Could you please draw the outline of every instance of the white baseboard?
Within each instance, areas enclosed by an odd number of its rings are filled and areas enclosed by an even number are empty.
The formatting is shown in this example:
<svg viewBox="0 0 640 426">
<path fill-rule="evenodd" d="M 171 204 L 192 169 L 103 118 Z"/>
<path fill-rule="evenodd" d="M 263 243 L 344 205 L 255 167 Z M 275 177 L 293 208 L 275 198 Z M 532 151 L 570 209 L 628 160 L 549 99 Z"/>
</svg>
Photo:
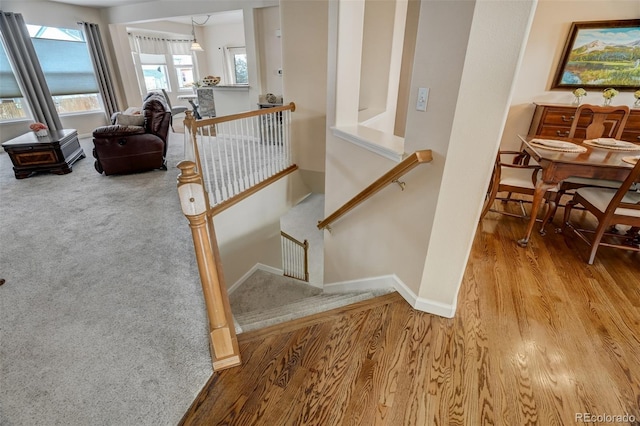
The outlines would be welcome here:
<svg viewBox="0 0 640 426">
<path fill-rule="evenodd" d="M 374 277 L 327 284 L 324 285 L 324 292 L 329 293 L 343 293 L 355 291 L 359 291 L 380 290 L 384 289 L 395 288 L 394 275 L 390 275 L 386 276 Z"/>
<path fill-rule="evenodd" d="M 228 294 L 230 294 L 234 291 L 249 278 L 252 274 L 258 270 L 260 270 L 274 274 L 279 275 L 283 275 L 283 270 L 268 265 L 260 264 L 262 263 L 257 263 L 249 270 L 230 287 L 228 289 Z"/>
<path fill-rule="evenodd" d="M 456 311 L 456 305 L 452 305 L 424 298 L 420 298 L 408 287 L 400 279 L 396 274 L 390 275 L 340 282 L 326 284 L 322 287 L 325 293 L 344 293 L 356 291 L 368 291 L 381 290 L 393 288 L 416 310 L 448 318 L 453 318 Z M 279 275 L 283 275 L 283 270 L 270 266 L 259 263 L 257 263 L 228 289 L 229 295 L 234 291 L 252 275 L 255 271 L 260 270 Z"/>
<path fill-rule="evenodd" d="M 416 310 L 448 318 L 453 318 L 457 306 L 419 297 L 394 274 L 391 275 L 327 284 L 324 287 L 325 292 L 332 293 L 355 291 L 388 289 L 392 287 Z"/>
<path fill-rule="evenodd" d="M 397 276 L 393 275 L 395 278 L 396 289 L 411 306 L 415 309 L 424 312 L 448 318 L 453 318 L 456 310 L 456 306 L 424 298 L 419 297 L 400 280 Z"/>
</svg>

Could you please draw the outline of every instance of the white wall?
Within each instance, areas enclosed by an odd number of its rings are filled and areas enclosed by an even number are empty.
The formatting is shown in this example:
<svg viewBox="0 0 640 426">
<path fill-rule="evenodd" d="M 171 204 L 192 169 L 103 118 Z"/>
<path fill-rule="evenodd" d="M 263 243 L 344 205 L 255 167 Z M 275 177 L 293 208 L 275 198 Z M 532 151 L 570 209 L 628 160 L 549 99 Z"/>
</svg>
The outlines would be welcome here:
<svg viewBox="0 0 640 426">
<path fill-rule="evenodd" d="M 208 75 L 219 76 L 223 79 L 220 84 L 222 85 L 232 83 L 224 80 L 224 47 L 235 47 L 246 46 L 244 23 L 235 24 L 215 25 L 205 27 L 203 42 L 207 55 L 207 60 L 204 69 L 201 73 L 201 78 Z M 216 116 L 223 116 L 248 111 L 256 108 L 255 103 L 250 101 L 250 92 L 249 88 L 233 89 L 221 88 L 214 88 L 214 93 L 216 108 Z"/>
<path fill-rule="evenodd" d="M 368 200 L 335 224 L 332 234 L 325 232 L 325 281 L 329 283 L 394 273 L 417 295 L 419 289 L 422 272 L 448 146 L 456 103 L 456 99 L 473 11 L 473 2 L 428 2 L 422 4 L 414 67 L 412 87 L 417 84 L 432 88 L 433 93 L 427 113 L 410 114 L 405 141 L 408 153 L 420 149 L 433 149 L 435 158 L 433 163 L 418 168 L 403 178 L 407 185 L 403 192 L 394 184 Z M 325 215 L 329 214 L 397 163 L 391 161 L 330 135 L 327 140 Z M 343 104 L 339 88 L 336 108 Z M 415 103 L 415 95 L 411 89 L 412 97 L 410 103 Z M 434 57 L 447 60 L 434 61 Z"/>
<path fill-rule="evenodd" d="M 458 92 L 453 124 L 439 193 L 418 295 L 418 304 L 436 313 L 439 306 L 444 311 L 450 306 L 450 315 L 454 314 L 457 302 L 457 297 L 473 241 L 491 170 L 506 118 L 516 76 L 535 7 L 535 1 L 476 1 L 468 47 Z M 418 136 L 427 130 L 416 119 L 418 114 L 410 111 L 407 135 Z M 413 88 L 419 86 L 420 69 L 414 69 Z"/>
<path fill-rule="evenodd" d="M 253 267 L 258 263 L 270 266 L 277 269 L 282 269 L 280 225 L 280 217 L 307 194 L 308 190 L 301 183 L 299 174 L 295 172 L 272 184 L 214 217 L 214 224 L 222 261 L 227 287 L 231 286 Z"/>
<path fill-rule="evenodd" d="M 283 92 L 285 102 L 296 102 L 296 110 L 292 115 L 292 139 L 294 143 L 293 161 L 300 167 L 302 179 L 310 186 L 313 192 L 321 193 L 324 191 L 327 80 L 328 12 L 329 0 L 282 0 L 280 7 L 281 19 L 283 66 Z"/>
<path fill-rule="evenodd" d="M 281 96 L 283 92 L 282 75 L 277 71 L 282 69 L 282 58 L 281 37 L 277 34 L 281 32 L 280 15 L 280 11 L 279 7 L 267 7 L 265 8 L 255 9 L 256 17 L 257 34 L 259 34 L 259 38 L 257 44 L 261 79 L 260 83 L 264 94 L 271 93 Z"/>
<path fill-rule="evenodd" d="M 240 23 L 238 24 L 233 24 L 217 25 L 204 27 L 204 35 L 202 45 L 206 49 L 207 59 L 204 65 L 204 72 L 201 77 L 208 75 L 218 76 L 224 79 L 224 64 L 223 59 L 224 53 L 223 48 L 226 46 L 236 47 L 245 46 L 245 40 L 244 25 Z M 232 82 L 223 80 L 222 79 L 221 84 L 228 84 Z"/>
<path fill-rule="evenodd" d="M 372 109 L 378 113 L 385 111 L 387 101 L 387 87 L 389 83 L 393 40 L 395 10 L 395 1 L 366 0 L 364 10 L 364 24 L 361 59 L 359 103 L 358 111 Z"/>
<path fill-rule="evenodd" d="M 361 124 L 388 134 L 394 134 L 398 99 L 399 81 L 401 72 L 408 2 L 407 0 L 382 1 L 376 0 L 368 0 L 365 7 L 364 40 L 363 38 L 359 112 Z"/>
<path fill-rule="evenodd" d="M 522 42 L 525 36 L 532 2 L 466 2 L 422 1 L 411 85 L 409 105 L 415 105 L 418 86 L 431 88 L 427 112 L 419 112 L 409 107 L 405 141 L 406 152 L 428 148 L 433 150 L 434 161 L 405 175 L 406 189 L 401 191 L 395 186 L 387 187 L 336 223 L 331 234 L 325 232 L 325 281 L 329 283 L 395 273 L 415 297 L 414 306 L 449 317 L 455 310 L 457 294 L 473 238 L 493 156 L 498 144 Z M 325 208 L 328 214 L 391 167 L 393 163 L 329 135 L 327 139 L 327 169 Z"/>
<path fill-rule="evenodd" d="M 2 11 L 7 12 L 22 13 L 26 24 L 42 25 L 76 29 L 80 28 L 77 22 L 84 21 L 98 24 L 104 39 L 108 31 L 100 13 L 97 9 L 43 1 L 26 1 L 2 0 Z M 90 113 L 61 116 L 62 125 L 66 128 L 75 128 L 81 136 L 91 135 L 94 128 L 107 124 L 107 118 L 104 112 Z M 0 124 L 0 140 L 5 141 L 29 131 L 28 126 L 34 119 L 29 119 Z"/>
<path fill-rule="evenodd" d="M 640 0 L 592 0 L 587 2 L 543 0 L 538 4 L 533 22 L 530 36 L 526 46 L 522 67 L 519 74 L 501 144 L 506 148 L 518 148 L 520 144 L 517 134 L 527 134 L 535 106 L 531 102 L 571 103 L 574 99 L 570 89 L 549 91 L 572 22 L 605 20 L 634 19 L 640 18 Z M 632 92 L 620 92 L 613 102 L 624 105 L 632 105 L 634 101 Z M 599 91 L 588 91 L 588 96 L 583 99 L 585 103 L 601 104 L 603 100 Z"/>
</svg>

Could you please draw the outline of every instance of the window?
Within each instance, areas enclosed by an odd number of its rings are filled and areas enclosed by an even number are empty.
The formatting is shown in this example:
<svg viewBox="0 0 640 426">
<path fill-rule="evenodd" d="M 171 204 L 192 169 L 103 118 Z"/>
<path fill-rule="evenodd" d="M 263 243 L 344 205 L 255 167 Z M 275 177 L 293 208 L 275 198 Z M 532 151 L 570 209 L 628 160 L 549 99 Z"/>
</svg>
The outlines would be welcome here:
<svg viewBox="0 0 640 426">
<path fill-rule="evenodd" d="M 27 25 L 39 61 L 58 113 L 62 114 L 102 110 L 99 99 L 99 90 L 92 64 L 83 34 L 81 30 L 31 25 Z"/>
<path fill-rule="evenodd" d="M 246 47 L 242 46 L 243 47 L 225 47 L 225 76 L 229 81 L 230 84 L 248 84 L 248 73 Z"/>
<path fill-rule="evenodd" d="M 191 90 L 191 84 L 196 80 L 194 77 L 193 63 L 193 59 L 191 55 L 173 55 L 173 62 L 177 77 L 178 87 L 180 90 L 187 89 Z"/>
<path fill-rule="evenodd" d="M 197 58 L 190 50 L 191 40 L 186 38 L 182 39 L 166 38 L 161 36 L 130 32 L 128 33 L 131 52 L 134 64 L 140 92 L 143 98 L 149 91 L 165 90 L 170 97 L 174 92 L 185 91 L 191 91 L 192 83 L 198 79 L 197 72 Z"/>
<path fill-rule="evenodd" d="M 246 53 L 235 53 L 233 57 L 234 59 L 235 83 L 238 84 L 248 84 L 247 56 Z"/>
<path fill-rule="evenodd" d="M 165 55 L 159 54 L 140 54 L 140 59 L 146 91 L 160 90 L 161 89 L 169 90 L 166 60 Z"/>
<path fill-rule="evenodd" d="M 25 108 L 24 99 L 14 75 L 5 51 L 0 42 L 0 121 L 13 120 L 27 118 L 28 114 Z"/>
</svg>

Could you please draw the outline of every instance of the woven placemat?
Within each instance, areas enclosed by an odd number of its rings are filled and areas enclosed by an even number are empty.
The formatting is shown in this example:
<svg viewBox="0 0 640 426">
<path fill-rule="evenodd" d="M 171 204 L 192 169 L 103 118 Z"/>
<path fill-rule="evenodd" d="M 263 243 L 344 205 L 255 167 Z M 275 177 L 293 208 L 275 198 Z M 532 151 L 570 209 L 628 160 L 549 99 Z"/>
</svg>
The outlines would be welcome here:
<svg viewBox="0 0 640 426">
<path fill-rule="evenodd" d="M 575 148 L 563 148 L 553 147 L 535 143 L 536 142 L 529 142 L 531 146 L 537 147 L 543 149 L 562 152 L 579 153 L 583 153 L 587 151 L 587 148 L 583 147 L 584 146 L 575 145 Z"/>
<path fill-rule="evenodd" d="M 631 145 L 618 147 L 616 146 L 607 146 L 596 143 L 590 140 L 586 140 L 582 143 L 595 147 L 605 149 L 620 151 L 640 151 L 640 145 L 636 145 L 630 142 L 628 143 Z"/>
<path fill-rule="evenodd" d="M 627 157 L 623 157 L 622 160 L 623 161 L 630 164 L 635 165 L 640 158 L 639 156 L 625 156 Z"/>
</svg>

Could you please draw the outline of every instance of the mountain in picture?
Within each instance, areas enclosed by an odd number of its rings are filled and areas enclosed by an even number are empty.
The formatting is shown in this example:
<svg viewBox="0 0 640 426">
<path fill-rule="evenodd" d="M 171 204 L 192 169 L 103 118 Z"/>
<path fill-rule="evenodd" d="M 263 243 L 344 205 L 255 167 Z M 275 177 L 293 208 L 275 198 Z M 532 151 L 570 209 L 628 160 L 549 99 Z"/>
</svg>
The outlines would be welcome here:
<svg viewBox="0 0 640 426">
<path fill-rule="evenodd" d="M 601 40 L 594 40 L 571 50 L 562 74 L 561 84 L 574 85 L 625 87 L 640 87 L 640 39 L 622 44 L 607 43 Z"/>
</svg>

